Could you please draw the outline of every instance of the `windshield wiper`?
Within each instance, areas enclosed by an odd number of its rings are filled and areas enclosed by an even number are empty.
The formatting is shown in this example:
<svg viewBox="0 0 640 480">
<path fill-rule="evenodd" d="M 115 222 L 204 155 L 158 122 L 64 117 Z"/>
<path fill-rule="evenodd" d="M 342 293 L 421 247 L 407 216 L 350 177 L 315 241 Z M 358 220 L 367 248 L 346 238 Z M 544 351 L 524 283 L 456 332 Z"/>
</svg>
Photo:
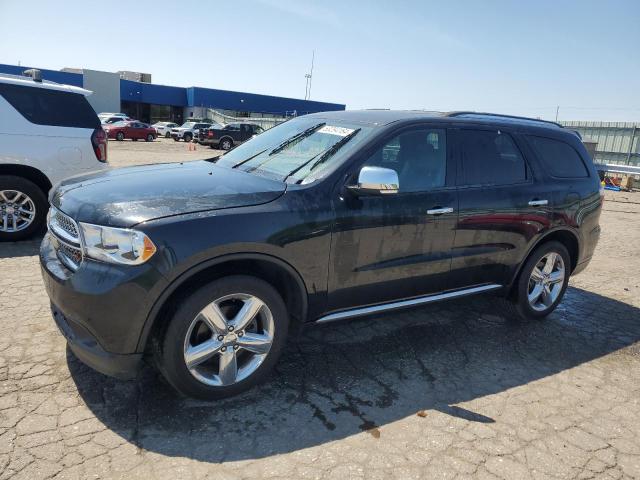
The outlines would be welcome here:
<svg viewBox="0 0 640 480">
<path fill-rule="evenodd" d="M 280 152 L 293 143 L 301 140 L 311 135 L 321 128 L 327 124 L 325 123 L 320 123 L 301 132 L 286 140 L 272 150 L 269 154 L 269 156 L 273 155 Z"/>
<path fill-rule="evenodd" d="M 358 134 L 361 129 L 359 128 L 353 131 L 349 134 L 345 136 L 331 147 L 323 153 L 315 155 L 310 159 L 287 174 L 283 181 L 286 182 L 286 180 L 309 164 L 319 156 L 319 158 L 314 162 L 309 170 L 310 173 L 314 169 L 321 164 L 325 162 L 336 153 L 347 143 L 356 135 Z"/>
<path fill-rule="evenodd" d="M 267 149 L 265 149 L 251 156 L 246 159 L 241 161 L 238 163 L 234 164 L 231 168 L 235 168 L 234 169 L 244 164 L 257 157 L 263 153 L 267 151 Z"/>
</svg>

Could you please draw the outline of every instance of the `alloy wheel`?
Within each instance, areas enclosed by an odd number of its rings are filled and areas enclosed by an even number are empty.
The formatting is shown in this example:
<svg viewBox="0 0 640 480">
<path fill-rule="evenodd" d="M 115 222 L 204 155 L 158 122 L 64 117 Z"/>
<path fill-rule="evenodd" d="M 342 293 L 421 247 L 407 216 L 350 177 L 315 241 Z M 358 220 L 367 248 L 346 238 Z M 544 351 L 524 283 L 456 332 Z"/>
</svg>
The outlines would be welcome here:
<svg viewBox="0 0 640 480">
<path fill-rule="evenodd" d="M 22 192 L 14 190 L 0 190 L 0 232 L 13 233 L 26 229 L 32 224 L 36 216 L 36 209 L 34 201 L 27 195 Z"/>
<path fill-rule="evenodd" d="M 563 259 L 561 255 L 555 252 L 549 252 L 542 257 L 534 267 L 530 276 L 528 290 L 528 300 L 531 307 L 537 311 L 544 311 L 551 307 L 558 298 L 562 291 L 565 278 L 565 268 Z"/>
<path fill-rule="evenodd" d="M 193 376 L 202 383 L 213 386 L 228 386 L 240 382 L 255 372 L 266 358 L 272 346 L 275 326 L 272 313 L 266 304 L 256 296 L 242 293 L 236 293 L 219 298 L 203 308 L 192 321 L 187 331 L 184 343 L 184 359 L 186 367 Z"/>
</svg>

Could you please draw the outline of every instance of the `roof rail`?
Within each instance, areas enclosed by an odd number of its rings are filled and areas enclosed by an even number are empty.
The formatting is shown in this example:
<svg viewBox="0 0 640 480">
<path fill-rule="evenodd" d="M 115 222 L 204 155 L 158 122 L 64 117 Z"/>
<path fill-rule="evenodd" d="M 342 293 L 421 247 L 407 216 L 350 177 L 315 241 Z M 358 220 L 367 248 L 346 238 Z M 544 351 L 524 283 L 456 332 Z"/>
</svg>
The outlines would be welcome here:
<svg viewBox="0 0 640 480">
<path fill-rule="evenodd" d="M 556 122 L 545 120 L 527 117 L 508 115 L 491 113 L 468 111 L 447 112 L 444 116 L 451 117 L 457 117 L 474 119 L 480 119 L 483 117 L 495 118 L 499 119 L 502 118 L 508 120 L 516 120 L 542 124 L 547 126 L 551 125 L 560 128 L 564 128 L 562 125 Z"/>
</svg>

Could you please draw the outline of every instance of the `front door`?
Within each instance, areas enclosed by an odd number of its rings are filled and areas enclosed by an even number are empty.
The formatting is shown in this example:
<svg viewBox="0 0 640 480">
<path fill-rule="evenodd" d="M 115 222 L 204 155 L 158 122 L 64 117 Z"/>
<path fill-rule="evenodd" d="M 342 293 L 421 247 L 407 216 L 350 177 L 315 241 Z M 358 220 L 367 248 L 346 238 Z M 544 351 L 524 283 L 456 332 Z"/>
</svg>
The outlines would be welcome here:
<svg viewBox="0 0 640 480">
<path fill-rule="evenodd" d="M 446 129 L 421 126 L 402 130 L 389 136 L 378 146 L 370 151 L 366 159 L 355 166 L 350 183 L 355 183 L 361 166 L 374 166 L 393 169 L 398 173 L 399 191 L 395 194 L 359 196 L 343 195 L 336 202 L 336 222 L 332 237 L 332 246 L 329 270 L 329 310 L 337 310 L 354 306 L 368 305 L 447 290 L 447 277 L 450 270 L 451 252 L 457 215 L 457 195 L 455 187 L 455 168 L 448 152 Z"/>
</svg>

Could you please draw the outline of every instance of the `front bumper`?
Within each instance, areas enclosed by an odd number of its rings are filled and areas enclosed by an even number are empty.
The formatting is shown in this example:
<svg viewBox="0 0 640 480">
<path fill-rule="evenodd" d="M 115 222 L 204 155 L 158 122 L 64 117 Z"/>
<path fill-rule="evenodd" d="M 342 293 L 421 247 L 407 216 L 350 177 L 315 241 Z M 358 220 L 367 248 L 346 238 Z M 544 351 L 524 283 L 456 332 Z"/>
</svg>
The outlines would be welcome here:
<svg viewBox="0 0 640 480">
<path fill-rule="evenodd" d="M 166 286 L 165 278 L 149 263 L 137 266 L 118 266 L 85 259 L 75 273 L 67 269 L 57 257 L 49 233 L 43 239 L 40 251 L 41 269 L 45 287 L 52 304 L 52 308 L 56 322 L 67 339 L 71 348 L 79 359 L 101 372 L 114 376 L 125 377 L 134 375 L 143 352 L 137 350 L 139 339 L 150 309 L 158 295 Z"/>
<path fill-rule="evenodd" d="M 114 354 L 105 351 L 87 329 L 67 318 L 57 306 L 52 303 L 51 307 L 52 315 L 60 331 L 66 339 L 69 346 L 76 357 L 86 365 L 103 374 L 123 379 L 130 379 L 135 377 L 140 367 L 142 359 L 142 353 L 130 354 Z"/>
</svg>

